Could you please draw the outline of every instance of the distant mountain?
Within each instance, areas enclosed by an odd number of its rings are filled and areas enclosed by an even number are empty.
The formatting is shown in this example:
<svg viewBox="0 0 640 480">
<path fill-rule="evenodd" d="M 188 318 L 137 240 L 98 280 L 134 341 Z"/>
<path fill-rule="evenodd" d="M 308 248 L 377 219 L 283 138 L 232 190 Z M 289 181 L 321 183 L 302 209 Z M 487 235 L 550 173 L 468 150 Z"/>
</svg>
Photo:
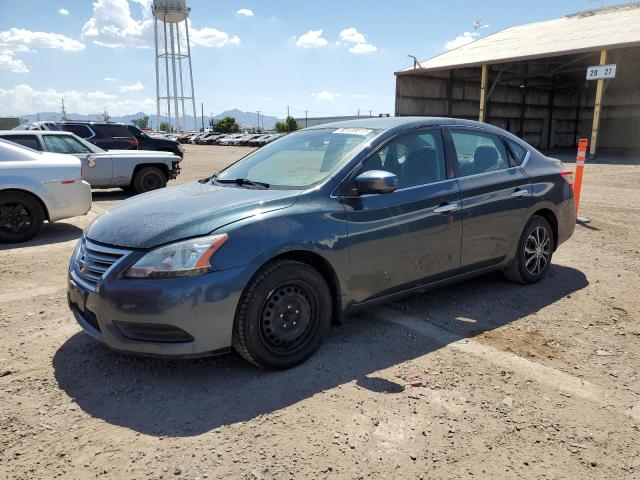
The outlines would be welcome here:
<svg viewBox="0 0 640 480">
<path fill-rule="evenodd" d="M 239 124 L 244 127 L 252 127 L 257 126 L 257 112 L 244 112 L 237 109 L 225 111 L 212 117 L 205 115 L 203 121 L 199 115 L 194 126 L 194 116 L 188 115 L 184 118 L 186 130 L 191 130 L 195 128 L 200 129 L 204 123 L 205 128 L 208 128 L 210 119 L 218 120 L 228 116 L 234 117 Z M 162 122 L 168 121 L 166 116 L 160 116 L 158 121 L 157 115 L 138 112 L 139 113 L 121 116 L 112 116 L 110 121 L 129 124 L 134 119 L 142 117 L 146 115 L 150 117 L 151 125 L 154 129 Z M 37 114 L 23 115 L 19 117 L 29 121 L 34 121 L 61 120 L 61 112 L 41 112 Z M 101 114 L 91 114 L 87 115 L 70 113 L 66 115 L 69 120 L 98 121 L 102 120 Z M 260 115 L 260 126 L 265 129 L 273 129 L 278 119 L 277 117 Z M 175 118 L 172 123 L 176 125 Z"/>
</svg>

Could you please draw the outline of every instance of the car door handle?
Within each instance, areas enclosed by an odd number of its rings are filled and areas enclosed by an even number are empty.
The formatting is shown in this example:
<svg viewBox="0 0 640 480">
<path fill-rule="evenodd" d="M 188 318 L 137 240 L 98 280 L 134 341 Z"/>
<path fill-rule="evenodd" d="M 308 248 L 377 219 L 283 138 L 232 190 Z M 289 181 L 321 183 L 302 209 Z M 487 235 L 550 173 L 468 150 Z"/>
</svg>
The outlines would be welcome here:
<svg viewBox="0 0 640 480">
<path fill-rule="evenodd" d="M 458 203 L 448 203 L 438 206 L 434 209 L 434 213 L 447 214 L 452 212 L 458 209 L 459 207 Z"/>
<path fill-rule="evenodd" d="M 518 189 L 511 193 L 510 196 L 512 198 L 519 198 L 524 197 L 529 195 L 529 194 L 528 190 L 524 189 Z"/>
</svg>

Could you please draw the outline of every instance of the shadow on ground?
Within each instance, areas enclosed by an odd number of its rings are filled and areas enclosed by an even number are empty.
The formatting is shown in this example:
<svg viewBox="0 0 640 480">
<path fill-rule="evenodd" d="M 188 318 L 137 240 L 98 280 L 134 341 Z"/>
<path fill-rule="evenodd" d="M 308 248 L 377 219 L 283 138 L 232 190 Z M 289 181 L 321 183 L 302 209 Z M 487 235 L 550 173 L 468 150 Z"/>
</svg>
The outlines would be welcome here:
<svg viewBox="0 0 640 480">
<path fill-rule="evenodd" d="M 344 326 L 334 328 L 317 354 L 305 363 L 291 370 L 278 372 L 262 371 L 248 364 L 234 354 L 206 360 L 176 361 L 137 358 L 112 352 L 83 333 L 75 334 L 60 347 L 53 358 L 55 377 L 60 387 L 88 414 L 113 424 L 151 435 L 186 436 L 197 435 L 218 427 L 248 420 L 286 407 L 341 384 L 353 381 L 360 387 L 382 395 L 402 392 L 403 386 L 375 376 L 375 372 L 434 351 L 446 345 L 444 341 L 419 335 L 383 318 L 375 310 L 353 315 Z M 393 303 L 391 307 L 433 323 L 453 334 L 445 336 L 450 340 L 470 337 L 502 326 L 533 313 L 588 285 L 586 277 L 579 270 L 553 265 L 544 281 L 529 287 L 507 283 L 500 275 L 490 275 Z"/>
<path fill-rule="evenodd" d="M 10 250 L 27 247 L 43 245 L 48 245 L 65 242 L 79 238 L 82 234 L 82 229 L 72 224 L 61 222 L 55 223 L 46 223 L 44 224 L 40 233 L 36 237 L 29 241 L 20 243 L 4 244 L 0 244 L 0 251 L 5 250 Z"/>
</svg>

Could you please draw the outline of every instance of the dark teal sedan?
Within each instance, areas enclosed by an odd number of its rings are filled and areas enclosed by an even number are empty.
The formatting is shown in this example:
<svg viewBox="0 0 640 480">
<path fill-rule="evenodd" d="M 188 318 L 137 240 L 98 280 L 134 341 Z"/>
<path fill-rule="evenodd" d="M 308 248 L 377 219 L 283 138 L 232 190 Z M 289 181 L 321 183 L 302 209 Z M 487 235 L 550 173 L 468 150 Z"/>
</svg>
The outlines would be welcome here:
<svg viewBox="0 0 640 480">
<path fill-rule="evenodd" d="M 355 310 L 491 271 L 502 270 L 509 279 L 524 284 L 540 281 L 548 270 L 555 249 L 572 235 L 576 221 L 571 172 L 509 133 L 489 125 L 456 119 L 403 117 L 359 120 L 322 125 L 290 134 L 254 152 L 214 176 L 204 180 L 133 197 L 97 217 L 77 244 L 69 266 L 68 296 L 70 308 L 85 331 L 114 349 L 140 354 L 191 357 L 223 353 L 233 348 L 249 361 L 264 368 L 289 368 L 305 360 L 319 347 L 330 326 Z"/>
</svg>

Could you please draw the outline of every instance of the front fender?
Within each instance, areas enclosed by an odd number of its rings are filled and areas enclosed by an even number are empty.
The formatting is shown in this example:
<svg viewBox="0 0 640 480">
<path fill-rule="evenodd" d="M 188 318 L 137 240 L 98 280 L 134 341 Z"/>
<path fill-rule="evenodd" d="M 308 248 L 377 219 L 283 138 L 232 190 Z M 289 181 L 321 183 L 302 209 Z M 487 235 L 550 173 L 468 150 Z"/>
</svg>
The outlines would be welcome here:
<svg viewBox="0 0 640 480">
<path fill-rule="evenodd" d="M 274 258 L 292 252 L 307 252 L 319 256 L 331 267 L 339 284 L 343 287 L 348 284 L 347 280 L 350 273 L 350 268 L 346 221 L 343 206 L 337 201 L 328 200 L 324 209 L 315 204 L 312 208 L 305 208 L 305 202 L 299 205 L 254 216 L 229 225 L 216 231 L 228 233 L 229 239 L 213 258 L 213 268 L 223 270 L 244 266 L 253 275 L 262 266 Z M 341 289 L 340 295 L 344 304 L 348 303 L 351 297 L 350 292 Z"/>
</svg>

